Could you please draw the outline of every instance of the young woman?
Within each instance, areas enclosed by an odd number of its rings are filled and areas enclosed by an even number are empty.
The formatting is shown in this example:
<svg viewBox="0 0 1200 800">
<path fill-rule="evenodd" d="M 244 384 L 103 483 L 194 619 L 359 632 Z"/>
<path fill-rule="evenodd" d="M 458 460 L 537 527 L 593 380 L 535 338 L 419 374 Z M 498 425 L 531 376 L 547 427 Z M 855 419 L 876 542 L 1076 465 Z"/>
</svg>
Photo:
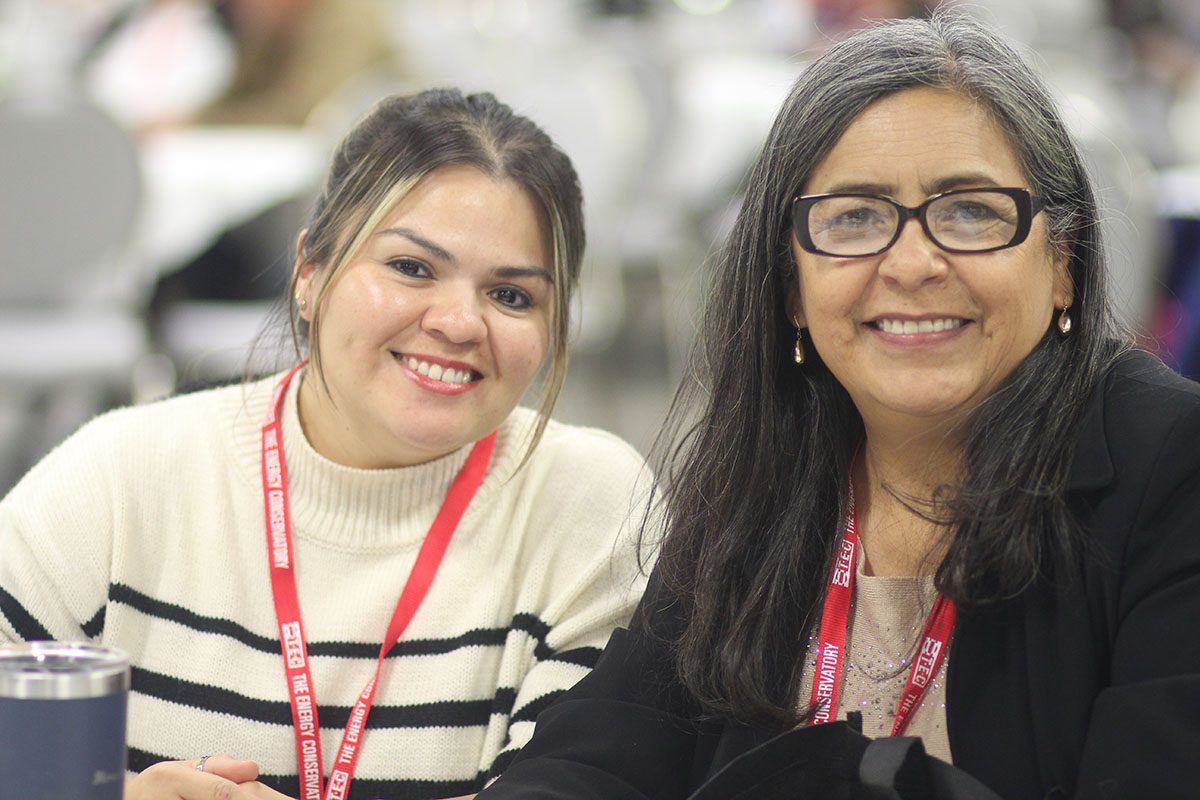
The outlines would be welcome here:
<svg viewBox="0 0 1200 800">
<path fill-rule="evenodd" d="M 840 759 L 814 757 L 802 743 L 829 740 L 853 711 L 868 737 L 920 736 L 926 748 L 1005 798 L 1194 797 L 1200 736 L 1200 638 L 1189 634 L 1200 612 L 1200 388 L 1134 347 L 1109 312 L 1096 204 L 1082 161 L 1046 89 L 1016 51 L 961 13 L 875 26 L 832 47 L 802 74 L 781 110 L 756 166 L 710 294 L 696 377 L 676 410 L 701 410 L 665 480 L 668 531 L 645 601 L 630 630 L 616 633 L 595 671 L 546 712 L 521 756 L 481 798 L 683 799 L 715 773 L 779 733 L 833 783 L 853 783 L 866 741 L 859 736 Z M 800 789 L 797 782 L 720 796 L 868 796 Z M 747 776 L 744 759 L 724 774 L 752 779 L 793 772 L 780 758 Z"/>
<path fill-rule="evenodd" d="M 587 672 L 613 627 L 626 621 L 641 590 L 633 538 L 625 535 L 627 516 L 646 501 L 649 479 L 636 452 L 613 436 L 548 419 L 566 369 L 567 313 L 584 246 L 580 188 L 570 161 L 536 126 L 489 96 L 434 91 L 383 100 L 340 144 L 311 220 L 300 234 L 289 303 L 306 334 L 308 358 L 281 376 L 113 412 L 91 422 L 34 468 L 0 505 L 0 640 L 87 639 L 128 651 L 134 668 L 129 713 L 129 798 L 249 796 L 434 798 L 475 792 L 523 746 L 540 709 Z M 542 374 L 541 405 L 535 412 L 517 405 Z"/>
</svg>

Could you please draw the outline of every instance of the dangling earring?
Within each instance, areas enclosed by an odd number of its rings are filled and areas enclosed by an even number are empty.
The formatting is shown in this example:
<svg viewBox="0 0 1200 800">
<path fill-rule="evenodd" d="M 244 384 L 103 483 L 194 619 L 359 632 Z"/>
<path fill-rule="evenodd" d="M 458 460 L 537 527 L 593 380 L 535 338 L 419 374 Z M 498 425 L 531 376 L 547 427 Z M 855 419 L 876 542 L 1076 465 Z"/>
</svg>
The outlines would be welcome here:
<svg viewBox="0 0 1200 800">
<path fill-rule="evenodd" d="M 307 305 L 307 301 L 299 293 L 295 297 L 296 304 L 299 311 L 303 312 Z"/>
<path fill-rule="evenodd" d="M 1066 336 L 1071 332 L 1073 323 L 1068 311 L 1072 303 L 1068 302 L 1062 309 L 1057 321 L 1057 326 L 1061 335 Z"/>
<path fill-rule="evenodd" d="M 803 365 L 805 361 L 805 353 L 803 345 L 802 329 L 797 322 L 796 327 L 796 337 L 793 354 L 794 362 L 798 365 Z"/>
</svg>

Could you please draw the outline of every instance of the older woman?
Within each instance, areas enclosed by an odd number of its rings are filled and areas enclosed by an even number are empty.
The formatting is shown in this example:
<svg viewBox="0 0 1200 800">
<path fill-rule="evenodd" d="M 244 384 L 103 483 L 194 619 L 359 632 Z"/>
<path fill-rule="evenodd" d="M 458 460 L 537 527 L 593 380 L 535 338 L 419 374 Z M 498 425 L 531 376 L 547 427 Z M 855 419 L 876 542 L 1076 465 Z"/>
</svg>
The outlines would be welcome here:
<svg viewBox="0 0 1200 800">
<path fill-rule="evenodd" d="M 597 670 L 542 716 L 534 740 L 485 797 L 682 798 L 719 768 L 776 732 L 860 713 L 865 734 L 921 736 L 927 748 L 1005 797 L 1163 797 L 1195 794 L 1200 719 L 1200 565 L 1200 389 L 1133 348 L 1109 315 L 1094 196 L 1077 153 L 1046 90 L 1013 50 L 967 17 L 940 15 L 881 25 L 834 46 L 801 76 L 773 126 L 715 277 L 694 381 L 677 402 L 676 419 L 701 410 L 665 480 L 669 521 L 656 574 L 631 631 L 615 634 Z"/>
<path fill-rule="evenodd" d="M 538 710 L 586 673 L 615 625 L 626 622 L 641 591 L 632 536 L 623 535 L 625 516 L 650 481 L 632 447 L 603 432 L 555 423 L 548 418 L 565 372 L 569 300 L 578 277 L 584 242 L 581 192 L 569 160 L 536 125 L 490 96 L 439 90 L 383 100 L 349 133 L 334 155 L 325 189 L 299 241 L 288 308 L 307 330 L 308 359 L 282 375 L 109 413 L 90 423 L 36 466 L 0 504 L 0 639 L 88 639 L 127 650 L 133 667 L 129 717 L 129 799 L 265 797 L 436 798 L 475 792 L 526 743 Z M 518 406 L 542 375 L 540 409 Z"/>
</svg>

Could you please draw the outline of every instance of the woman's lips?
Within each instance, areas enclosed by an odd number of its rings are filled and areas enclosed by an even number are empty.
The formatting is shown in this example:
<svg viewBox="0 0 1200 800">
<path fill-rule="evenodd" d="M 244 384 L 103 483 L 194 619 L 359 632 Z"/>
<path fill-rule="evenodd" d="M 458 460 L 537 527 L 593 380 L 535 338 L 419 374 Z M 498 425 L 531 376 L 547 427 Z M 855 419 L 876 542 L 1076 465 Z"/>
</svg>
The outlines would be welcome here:
<svg viewBox="0 0 1200 800">
<path fill-rule="evenodd" d="M 425 389 L 441 394 L 451 395 L 460 394 L 474 388 L 483 378 L 482 374 L 462 362 L 439 359 L 428 356 L 419 356 L 393 352 L 393 356 L 413 381 Z"/>
<path fill-rule="evenodd" d="M 922 333 L 932 333 L 956 329 L 967 323 L 966 319 L 954 317 L 938 317 L 936 318 L 913 319 L 905 318 L 879 318 L 869 323 L 885 333 L 908 335 Z"/>
<path fill-rule="evenodd" d="M 946 316 L 935 316 L 918 319 L 893 317 L 879 317 L 864 324 L 883 340 L 891 344 L 908 345 L 932 345 L 958 338 L 974 322 L 965 318 Z"/>
</svg>

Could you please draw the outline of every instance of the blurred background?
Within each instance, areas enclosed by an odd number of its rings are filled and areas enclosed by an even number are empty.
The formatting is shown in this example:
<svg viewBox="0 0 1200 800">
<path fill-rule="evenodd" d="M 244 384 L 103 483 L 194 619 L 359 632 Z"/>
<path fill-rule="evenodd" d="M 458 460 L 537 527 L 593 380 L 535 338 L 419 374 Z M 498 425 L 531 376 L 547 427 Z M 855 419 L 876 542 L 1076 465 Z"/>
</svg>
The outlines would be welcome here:
<svg viewBox="0 0 1200 800">
<path fill-rule="evenodd" d="M 0 0 L 0 496 L 40 456 L 91 416 L 114 405 L 136 403 L 274 368 L 289 359 L 286 323 L 271 314 L 286 284 L 295 242 L 335 142 L 373 101 L 386 94 L 445 84 L 490 91 L 543 125 L 572 156 L 582 177 L 588 216 L 589 249 L 576 314 L 573 359 L 557 418 L 611 429 L 647 452 L 680 374 L 700 307 L 704 274 L 739 202 L 739 187 L 789 85 L 820 50 L 873 18 L 926 14 L 928 3 L 913 0 Z M 965 6 L 1021 42 L 1058 95 L 1100 188 L 1114 275 L 1113 299 L 1149 347 L 1186 375 L 1200 376 L 1200 0 L 974 0 Z"/>
</svg>

